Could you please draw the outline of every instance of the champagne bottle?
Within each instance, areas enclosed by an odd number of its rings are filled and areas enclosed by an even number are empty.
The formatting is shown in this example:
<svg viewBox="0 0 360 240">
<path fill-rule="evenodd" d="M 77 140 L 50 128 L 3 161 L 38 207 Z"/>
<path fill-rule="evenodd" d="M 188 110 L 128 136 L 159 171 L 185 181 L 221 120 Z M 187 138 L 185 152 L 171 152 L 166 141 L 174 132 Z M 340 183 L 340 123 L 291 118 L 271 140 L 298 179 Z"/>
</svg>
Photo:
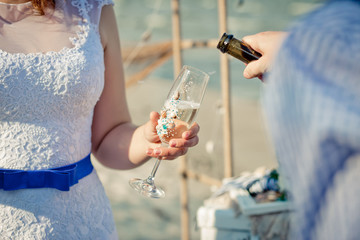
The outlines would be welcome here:
<svg viewBox="0 0 360 240">
<path fill-rule="evenodd" d="M 226 33 L 225 32 L 219 41 L 217 47 L 222 53 L 226 53 L 242 61 L 247 64 L 251 61 L 259 59 L 262 55 L 254 50 L 247 44 L 235 38 L 231 35 Z"/>
</svg>

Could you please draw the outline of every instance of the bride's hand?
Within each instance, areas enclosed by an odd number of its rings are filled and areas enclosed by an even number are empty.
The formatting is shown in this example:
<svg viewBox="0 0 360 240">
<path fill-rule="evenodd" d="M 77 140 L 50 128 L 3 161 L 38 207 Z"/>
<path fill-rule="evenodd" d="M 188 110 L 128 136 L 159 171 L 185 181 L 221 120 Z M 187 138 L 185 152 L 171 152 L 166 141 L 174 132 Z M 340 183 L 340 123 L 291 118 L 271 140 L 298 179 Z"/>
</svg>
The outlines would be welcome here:
<svg viewBox="0 0 360 240">
<path fill-rule="evenodd" d="M 162 147 L 161 144 L 160 138 L 157 133 L 156 127 L 158 123 L 158 120 L 160 116 L 158 112 L 150 112 L 150 120 L 146 123 L 145 127 L 144 132 L 145 137 L 148 142 L 155 144 L 147 149 L 146 154 L 151 157 L 159 158 L 163 160 L 172 160 L 178 157 L 187 153 L 189 147 L 192 147 L 198 144 L 199 140 L 198 133 L 200 129 L 199 125 L 197 123 L 193 123 L 191 127 L 186 131 L 182 132 L 181 138 L 174 138 L 169 141 L 169 147 Z"/>
</svg>

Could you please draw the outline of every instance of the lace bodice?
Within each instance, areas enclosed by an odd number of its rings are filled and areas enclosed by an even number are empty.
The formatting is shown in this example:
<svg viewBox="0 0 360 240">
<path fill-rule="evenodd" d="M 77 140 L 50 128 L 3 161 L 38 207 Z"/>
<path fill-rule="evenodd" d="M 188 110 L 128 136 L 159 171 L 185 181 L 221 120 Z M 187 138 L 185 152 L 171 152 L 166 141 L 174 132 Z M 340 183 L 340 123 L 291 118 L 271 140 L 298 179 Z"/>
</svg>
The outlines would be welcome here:
<svg viewBox="0 0 360 240">
<path fill-rule="evenodd" d="M 63 12 L 57 7 L 57 13 L 43 18 L 47 21 L 52 18 L 59 18 L 61 14 L 74 14 L 74 9 L 68 10 L 74 6 L 78 7 L 80 14 L 73 16 L 66 16 L 62 18 L 73 22 L 74 17 L 80 23 L 75 26 L 62 28 L 73 30 L 78 28 L 76 33 L 65 33 L 72 41 L 62 39 L 64 47 L 57 51 L 17 53 L 10 53 L 0 49 L 0 107 L 1 111 L 0 118 L 0 167 L 7 168 L 34 169 L 62 166 L 76 161 L 87 155 L 90 151 L 90 134 L 93 109 L 102 91 L 104 70 L 103 62 L 102 47 L 96 25 L 88 17 L 84 8 L 89 10 L 89 3 L 75 0 L 71 2 L 73 6 L 66 6 L 64 2 L 60 2 Z M 52 48 L 50 43 L 34 47 L 39 50 Z M 57 25 L 61 25 L 65 21 L 58 21 Z M 0 42 L 0 46 L 11 47 Z M 74 46 L 66 46 L 70 41 Z M 20 48 L 16 45 L 13 49 Z M 49 32 L 52 30 L 47 27 Z M 30 5 L 26 3 L 29 9 Z"/>
<path fill-rule="evenodd" d="M 94 107 L 100 96 L 104 85 L 104 72 L 103 49 L 98 29 L 102 6 L 112 4 L 112 0 L 58 0 L 55 9 L 47 10 L 44 16 L 35 15 L 29 3 L 12 5 L 0 3 L 0 168 L 33 170 L 57 167 L 73 163 L 86 156 L 91 150 L 91 126 Z M 29 189 L 6 192 L 0 189 L 0 236 L 7 236 L 11 239 L 25 239 L 29 237 L 37 239 L 106 239 L 116 235 L 109 204 L 95 171 L 87 177 L 83 179 L 68 192 L 63 192 L 53 189 Z"/>
</svg>

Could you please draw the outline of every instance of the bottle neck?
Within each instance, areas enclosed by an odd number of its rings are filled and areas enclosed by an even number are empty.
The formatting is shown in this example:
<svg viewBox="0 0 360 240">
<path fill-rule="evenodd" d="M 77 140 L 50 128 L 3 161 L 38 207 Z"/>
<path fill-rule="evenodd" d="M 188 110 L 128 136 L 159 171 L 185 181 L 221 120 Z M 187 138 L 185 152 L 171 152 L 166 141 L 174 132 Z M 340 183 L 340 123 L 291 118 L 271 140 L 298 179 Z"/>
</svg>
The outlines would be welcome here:
<svg viewBox="0 0 360 240">
<path fill-rule="evenodd" d="M 226 53 L 228 50 L 229 44 L 231 40 L 233 37 L 234 36 L 229 34 L 224 33 L 219 42 L 217 46 L 217 47 L 222 53 Z"/>
</svg>

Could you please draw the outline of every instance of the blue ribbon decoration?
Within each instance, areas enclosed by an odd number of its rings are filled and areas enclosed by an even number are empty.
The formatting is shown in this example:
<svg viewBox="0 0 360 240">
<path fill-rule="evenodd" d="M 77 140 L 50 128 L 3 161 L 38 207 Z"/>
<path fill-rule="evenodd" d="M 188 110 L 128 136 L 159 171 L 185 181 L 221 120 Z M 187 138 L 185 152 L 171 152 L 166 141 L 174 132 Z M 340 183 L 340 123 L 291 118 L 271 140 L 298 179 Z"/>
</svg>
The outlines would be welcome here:
<svg viewBox="0 0 360 240">
<path fill-rule="evenodd" d="M 12 169 L 0 169 L 0 189 L 7 191 L 30 188 L 55 188 L 62 191 L 69 191 L 70 187 L 78 183 L 80 179 L 88 175 L 92 172 L 93 168 L 90 158 L 90 154 L 81 160 L 75 163 L 61 167 L 49 169 L 41 170 L 30 170 L 28 171 Z"/>
</svg>

